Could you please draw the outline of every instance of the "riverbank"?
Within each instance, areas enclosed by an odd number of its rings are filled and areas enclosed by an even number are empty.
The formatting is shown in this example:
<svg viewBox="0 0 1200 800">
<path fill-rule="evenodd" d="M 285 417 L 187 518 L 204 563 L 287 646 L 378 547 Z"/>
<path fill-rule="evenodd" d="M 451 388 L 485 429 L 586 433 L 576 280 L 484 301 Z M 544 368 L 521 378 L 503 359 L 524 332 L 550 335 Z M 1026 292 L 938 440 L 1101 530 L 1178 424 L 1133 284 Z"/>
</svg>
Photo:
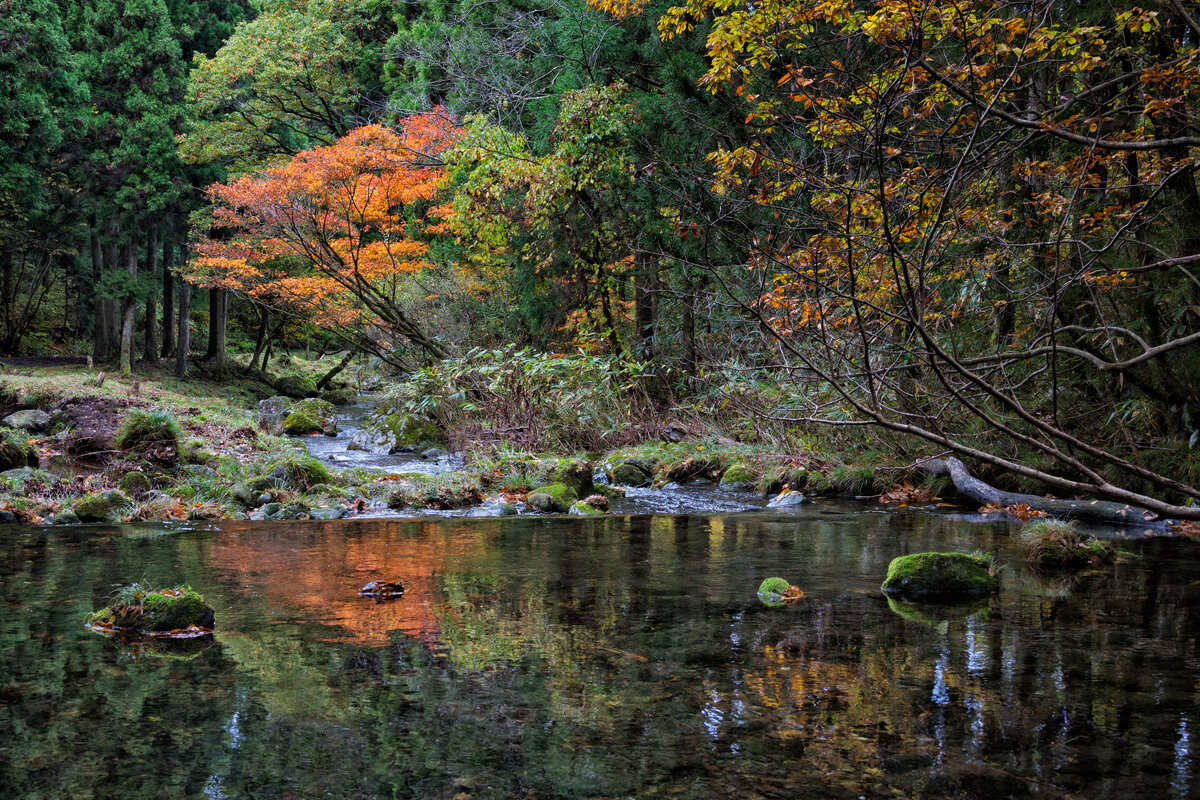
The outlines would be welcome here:
<svg viewBox="0 0 1200 800">
<path fill-rule="evenodd" d="M 274 400 L 275 419 L 265 419 L 259 404 L 288 386 L 300 386 L 296 394 L 311 393 L 310 380 L 327 365 L 296 360 L 297 374 L 270 384 L 253 378 L 217 383 L 198 378 L 180 382 L 164 370 L 144 369 L 132 377 L 110 376 L 77 363 L 5 365 L 0 373 L 0 417 L 17 428 L 4 428 L 5 458 L 0 463 L 0 521 L 42 524 L 217 519 L 335 519 L 349 516 L 456 511 L 479 516 L 521 513 L 603 513 L 615 507 L 630 510 L 634 497 L 661 489 L 720 494 L 738 508 L 762 506 L 772 497 L 780 507 L 798 505 L 806 494 L 877 495 L 884 487 L 871 470 L 835 468 L 813 456 L 781 455 L 760 444 L 742 443 L 721 435 L 668 424 L 641 430 L 644 441 L 602 452 L 534 453 L 493 441 L 466 451 L 464 459 L 450 461 L 443 449 L 424 450 L 441 467 L 427 468 L 417 456 L 388 468 L 339 467 L 339 457 L 326 444 L 319 459 L 307 450 L 308 437 L 283 434 L 284 420 L 305 419 L 288 430 L 308 432 L 324 445 L 323 433 L 336 432 L 336 411 L 326 402 L 303 401 L 304 414 L 292 414 L 300 400 Z M 376 431 L 336 447 L 397 449 Z M 343 402 L 354 395 L 345 383 L 324 396 Z"/>
</svg>

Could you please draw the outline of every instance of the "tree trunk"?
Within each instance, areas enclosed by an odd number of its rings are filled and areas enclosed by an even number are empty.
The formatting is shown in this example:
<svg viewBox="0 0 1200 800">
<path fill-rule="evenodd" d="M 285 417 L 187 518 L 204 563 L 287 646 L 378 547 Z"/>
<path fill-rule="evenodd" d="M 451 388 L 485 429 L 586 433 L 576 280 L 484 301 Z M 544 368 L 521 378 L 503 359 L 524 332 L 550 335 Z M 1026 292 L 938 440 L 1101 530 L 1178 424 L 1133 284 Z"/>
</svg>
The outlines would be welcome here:
<svg viewBox="0 0 1200 800">
<path fill-rule="evenodd" d="M 226 334 L 228 299 L 228 290 L 212 290 L 216 294 L 210 295 L 210 346 L 211 358 L 215 374 L 218 380 L 223 376 L 225 370 L 226 352 Z"/>
<path fill-rule="evenodd" d="M 689 279 L 685 286 L 684 294 L 682 299 L 683 303 L 681 326 L 683 369 L 689 375 L 695 375 L 697 357 L 695 335 L 695 313 L 694 309 L 695 297 L 695 286 Z"/>
<path fill-rule="evenodd" d="M 157 365 L 159 358 L 157 335 L 157 300 L 156 293 L 152 291 L 147 296 L 145 314 L 145 337 L 144 360 L 153 365 Z M 158 260 L 159 236 L 157 224 L 152 224 L 148 232 L 146 269 L 152 278 L 157 278 Z"/>
<path fill-rule="evenodd" d="M 191 285 L 185 280 L 181 280 L 179 284 L 180 298 L 180 304 L 178 320 L 178 343 L 176 351 L 176 377 L 182 379 L 187 376 L 187 363 L 190 347 Z"/>
<path fill-rule="evenodd" d="M 174 244 L 170 236 L 163 239 L 162 257 L 163 263 L 163 338 L 161 354 L 162 358 L 168 358 L 174 353 L 174 318 L 175 314 L 174 299 L 175 292 L 174 277 L 172 272 Z"/>
<path fill-rule="evenodd" d="M 123 375 L 128 375 L 132 374 L 133 335 L 136 315 L 136 299 L 132 294 L 128 294 L 122 302 L 120 337 L 120 370 Z M 137 241 L 130 241 L 124 245 L 123 250 L 127 269 L 131 279 L 136 278 L 137 274 Z"/>
<path fill-rule="evenodd" d="M 634 296 L 636 333 L 637 339 L 636 356 L 650 362 L 654 357 L 655 305 L 655 276 L 651 269 L 655 261 L 647 254 L 640 252 L 636 256 L 636 271 L 634 277 Z"/>
<path fill-rule="evenodd" d="M 105 257 L 108 251 L 106 244 L 102 238 L 98 220 L 93 216 L 91 238 L 92 270 L 94 305 L 93 336 L 93 357 L 96 362 L 106 362 L 110 356 L 108 348 L 108 338 L 107 301 L 101 296 L 100 288 L 105 268 Z M 108 222 L 104 229 L 108 231 Z"/>
<path fill-rule="evenodd" d="M 337 365 L 330 370 L 317 382 L 316 387 L 318 391 L 323 391 L 329 384 L 333 378 L 348 366 L 355 354 L 355 350 L 351 348 Z"/>
<path fill-rule="evenodd" d="M 269 309 L 265 304 L 260 304 L 258 307 L 260 314 L 260 322 L 256 338 L 255 349 L 247 369 L 252 371 L 256 370 L 259 359 L 263 354 L 265 349 L 268 338 L 270 314 Z"/>
</svg>

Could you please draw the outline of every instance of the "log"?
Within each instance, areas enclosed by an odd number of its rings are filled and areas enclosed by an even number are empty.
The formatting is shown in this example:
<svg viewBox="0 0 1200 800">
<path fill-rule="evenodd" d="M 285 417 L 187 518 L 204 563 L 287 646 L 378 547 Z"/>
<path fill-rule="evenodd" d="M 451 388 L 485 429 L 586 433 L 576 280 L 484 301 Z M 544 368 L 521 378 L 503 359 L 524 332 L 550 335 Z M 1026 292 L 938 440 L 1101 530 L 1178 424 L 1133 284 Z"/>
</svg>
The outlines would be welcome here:
<svg viewBox="0 0 1200 800">
<path fill-rule="evenodd" d="M 918 462 L 917 466 L 935 476 L 948 475 L 956 489 L 964 495 L 980 503 L 1000 506 L 1025 505 L 1056 517 L 1078 519 L 1083 521 L 1114 524 L 1142 524 L 1153 523 L 1159 519 L 1157 514 L 1149 510 L 1119 503 L 1095 500 L 1063 500 L 1025 494 L 1002 491 L 971 476 L 963 463 L 954 456 L 944 459 L 926 459 Z"/>
</svg>

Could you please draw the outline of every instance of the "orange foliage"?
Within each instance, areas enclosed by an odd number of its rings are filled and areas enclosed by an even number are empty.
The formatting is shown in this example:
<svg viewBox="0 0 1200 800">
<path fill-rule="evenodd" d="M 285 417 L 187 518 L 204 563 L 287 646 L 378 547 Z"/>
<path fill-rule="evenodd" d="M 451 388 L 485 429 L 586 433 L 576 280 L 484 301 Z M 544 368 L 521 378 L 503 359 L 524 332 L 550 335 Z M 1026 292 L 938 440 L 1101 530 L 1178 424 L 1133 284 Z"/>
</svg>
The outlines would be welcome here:
<svg viewBox="0 0 1200 800">
<path fill-rule="evenodd" d="M 243 291 L 261 302 L 279 303 L 312 316 L 317 324 L 333 327 L 373 321 L 372 310 L 395 300 L 399 277 L 424 269 L 427 245 L 413 237 L 431 228 L 423 225 L 425 217 L 444 218 L 443 210 L 428 211 L 443 172 L 436 158 L 453 143 L 460 132 L 444 109 L 407 117 L 396 131 L 376 124 L 357 128 L 331 145 L 299 153 L 286 164 L 207 189 L 214 206 L 211 216 L 212 236 L 199 242 L 185 277 L 198 285 Z"/>
</svg>

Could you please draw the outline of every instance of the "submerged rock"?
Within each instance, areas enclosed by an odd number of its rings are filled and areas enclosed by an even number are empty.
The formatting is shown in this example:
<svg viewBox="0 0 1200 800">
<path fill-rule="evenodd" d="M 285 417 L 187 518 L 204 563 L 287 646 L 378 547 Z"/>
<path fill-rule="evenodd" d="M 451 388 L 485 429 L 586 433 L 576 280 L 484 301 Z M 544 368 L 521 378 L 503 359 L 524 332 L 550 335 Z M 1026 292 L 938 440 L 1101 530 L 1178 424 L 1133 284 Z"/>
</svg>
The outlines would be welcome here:
<svg viewBox="0 0 1200 800">
<path fill-rule="evenodd" d="M 210 631 L 214 623 L 214 612 L 201 595 L 185 585 L 169 589 L 154 589 L 138 585 L 134 585 L 120 590 L 112 604 L 88 616 L 87 624 L 93 628 L 132 631 L 143 633 L 167 633 L 187 630 L 191 628 Z"/>
<path fill-rule="evenodd" d="M 916 599 L 930 598 L 946 600 L 957 598 L 977 598 L 998 591 L 999 585 L 990 556 L 980 556 L 957 553 L 927 552 L 898 557 L 889 564 L 887 576 L 881 587 L 884 592 L 903 598 Z"/>
<path fill-rule="evenodd" d="M 398 580 L 386 581 L 375 580 L 368 583 L 359 590 L 359 595 L 380 598 L 400 597 L 404 592 L 406 587 L 402 581 Z"/>
<path fill-rule="evenodd" d="M 40 410 L 35 409 L 18 411 L 5 417 L 2 421 L 3 425 L 10 428 L 23 430 L 32 433 L 43 432 L 49 429 L 51 418 L 49 414 Z"/>
</svg>

